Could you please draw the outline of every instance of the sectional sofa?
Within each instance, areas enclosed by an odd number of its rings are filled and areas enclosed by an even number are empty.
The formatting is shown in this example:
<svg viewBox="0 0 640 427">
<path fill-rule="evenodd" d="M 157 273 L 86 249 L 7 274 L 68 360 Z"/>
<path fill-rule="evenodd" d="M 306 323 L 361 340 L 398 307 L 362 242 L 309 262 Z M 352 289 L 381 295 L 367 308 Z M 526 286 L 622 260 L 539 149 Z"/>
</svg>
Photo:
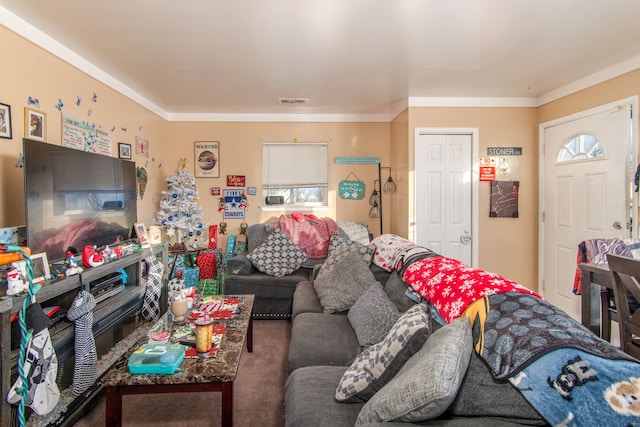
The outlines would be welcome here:
<svg viewBox="0 0 640 427">
<path fill-rule="evenodd" d="M 633 398 L 640 390 L 640 362 L 602 340 L 535 293 L 498 275 L 469 267 L 420 247 L 396 236 L 382 235 L 367 246 L 342 241 L 308 280 L 296 285 L 292 303 L 292 330 L 289 354 L 289 374 L 285 394 L 286 427 L 318 426 L 391 425 L 503 426 L 512 425 L 640 425 L 640 406 Z M 483 285 L 476 289 L 481 297 L 467 299 L 455 291 L 463 289 L 467 295 L 473 293 L 474 282 Z"/>
</svg>

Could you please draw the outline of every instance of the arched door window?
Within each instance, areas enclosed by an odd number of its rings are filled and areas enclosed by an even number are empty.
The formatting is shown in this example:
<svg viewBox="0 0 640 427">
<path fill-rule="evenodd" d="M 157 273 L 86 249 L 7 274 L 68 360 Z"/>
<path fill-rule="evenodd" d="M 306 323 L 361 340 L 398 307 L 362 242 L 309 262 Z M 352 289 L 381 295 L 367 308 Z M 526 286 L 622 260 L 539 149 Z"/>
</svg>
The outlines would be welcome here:
<svg viewBox="0 0 640 427">
<path fill-rule="evenodd" d="M 556 164 L 597 159 L 605 157 L 603 145 L 595 135 L 582 133 L 568 140 L 559 150 L 556 162 Z"/>
</svg>

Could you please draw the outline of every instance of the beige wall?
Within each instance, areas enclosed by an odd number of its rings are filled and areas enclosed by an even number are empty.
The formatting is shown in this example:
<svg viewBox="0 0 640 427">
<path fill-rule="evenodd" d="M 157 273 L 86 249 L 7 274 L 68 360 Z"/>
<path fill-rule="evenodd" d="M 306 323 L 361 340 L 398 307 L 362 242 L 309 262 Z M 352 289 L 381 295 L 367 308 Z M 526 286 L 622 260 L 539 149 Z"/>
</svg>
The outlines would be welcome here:
<svg viewBox="0 0 640 427">
<path fill-rule="evenodd" d="M 193 141 L 220 141 L 220 178 L 198 178 L 197 184 L 205 221 L 213 225 L 222 222 L 222 215 L 218 210 L 219 197 L 211 195 L 210 188 L 215 187 L 226 188 L 226 175 L 245 175 L 247 186 L 258 187 L 257 196 L 248 196 L 249 207 L 246 212 L 246 223 L 251 224 L 262 222 L 287 212 L 281 211 L 262 211 L 261 206 L 262 164 L 262 142 L 303 141 L 326 141 L 329 145 L 329 200 L 330 210 L 319 210 L 312 212 L 317 216 L 328 216 L 338 220 L 358 221 L 368 225 L 370 232 L 379 235 L 379 220 L 368 217 L 368 199 L 378 175 L 377 165 L 337 164 L 333 161 L 336 156 L 380 157 L 383 165 L 389 164 L 389 123 L 288 123 L 174 122 L 169 125 L 170 154 L 173 160 L 164 167 L 162 173 L 167 177 L 174 171 L 178 158 L 187 157 L 189 167 L 193 172 Z M 355 180 L 351 172 L 364 183 L 367 194 L 363 200 L 343 200 L 337 196 L 336 191 L 341 180 Z M 226 220 L 229 234 L 238 234 L 242 220 Z M 389 226 L 388 206 L 384 207 L 385 233 Z M 226 240 L 226 236 L 220 236 L 218 245 L 223 245 Z"/>
<path fill-rule="evenodd" d="M 164 182 L 157 165 L 166 161 L 164 157 L 171 158 L 166 149 L 168 125 L 166 121 L 119 93 L 90 77 L 38 47 L 0 26 L 3 58 L 11 58 L 0 69 L 0 81 L 2 85 L 0 92 L 0 102 L 11 106 L 13 139 L 0 139 L 0 198 L 3 202 L 0 208 L 0 227 L 25 225 L 23 174 L 21 169 L 15 167 L 22 149 L 22 140 L 24 133 L 24 107 L 29 106 L 27 101 L 30 96 L 39 100 L 39 110 L 46 113 L 46 141 L 53 144 L 61 145 L 61 112 L 55 108 L 59 98 L 64 103 L 63 112 L 94 123 L 108 129 L 115 128 L 112 133 L 112 156 L 117 156 L 118 141 L 134 145 L 136 136 L 147 139 L 150 143 L 150 154 L 148 158 L 133 154 L 133 159 L 139 166 L 146 166 L 149 177 L 144 199 L 139 201 L 139 220 L 150 224 L 155 207 L 151 205 L 151 195 L 157 193 Z M 75 105 L 78 95 L 81 99 L 81 106 Z M 97 95 L 97 102 L 92 101 L 93 92 Z"/>
<path fill-rule="evenodd" d="M 538 186 L 537 113 L 535 108 L 411 108 L 409 112 L 408 129 L 408 175 L 405 179 L 410 180 L 413 173 L 414 129 L 422 127 L 453 128 L 477 128 L 479 132 L 479 155 L 486 155 L 488 147 L 522 147 L 523 155 L 507 157 L 512 171 L 502 179 L 520 181 L 519 210 L 519 218 L 489 218 L 490 182 L 480 182 L 478 187 L 479 205 L 479 230 L 474 230 L 473 237 L 477 240 L 479 249 L 478 267 L 497 273 L 516 281 L 532 289 L 537 289 L 537 236 Z M 409 214 L 407 220 L 413 216 L 414 204 L 411 196 L 413 189 L 409 185 L 408 196 L 405 200 Z M 410 223 L 407 227 L 410 237 L 413 231 Z"/>
<path fill-rule="evenodd" d="M 640 94 L 640 69 L 638 69 L 618 77 L 580 91 L 552 102 L 543 105 L 538 108 L 538 122 L 542 123 L 578 112 L 582 111 L 615 101 Z"/>
</svg>

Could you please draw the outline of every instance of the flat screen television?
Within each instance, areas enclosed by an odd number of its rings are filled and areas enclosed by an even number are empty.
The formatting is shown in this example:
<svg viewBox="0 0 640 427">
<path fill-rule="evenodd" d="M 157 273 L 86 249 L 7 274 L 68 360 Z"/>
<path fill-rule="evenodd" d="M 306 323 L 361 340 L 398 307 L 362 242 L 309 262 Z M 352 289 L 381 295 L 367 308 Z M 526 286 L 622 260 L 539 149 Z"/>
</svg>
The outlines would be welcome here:
<svg viewBox="0 0 640 427">
<path fill-rule="evenodd" d="M 85 245 L 105 246 L 129 238 L 132 225 L 137 221 L 136 171 L 134 162 L 23 138 L 27 242 L 32 254 L 46 252 L 49 261 L 55 262 L 64 258 L 67 250 L 71 247 L 80 253 Z"/>
</svg>

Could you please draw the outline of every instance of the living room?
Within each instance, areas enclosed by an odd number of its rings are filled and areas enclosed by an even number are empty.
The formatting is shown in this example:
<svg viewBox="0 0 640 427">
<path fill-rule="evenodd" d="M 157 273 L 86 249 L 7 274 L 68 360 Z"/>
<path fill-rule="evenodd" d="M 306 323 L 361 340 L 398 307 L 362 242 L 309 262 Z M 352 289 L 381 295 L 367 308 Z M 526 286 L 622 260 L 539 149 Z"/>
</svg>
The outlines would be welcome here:
<svg viewBox="0 0 640 427">
<path fill-rule="evenodd" d="M 474 236 L 478 245 L 478 267 L 498 273 L 537 291 L 539 282 L 538 259 L 539 215 L 539 124 L 640 94 L 640 65 L 634 56 L 622 67 L 612 67 L 599 75 L 574 82 L 547 96 L 513 99 L 486 98 L 440 101 L 428 97 L 412 96 L 403 99 L 392 112 L 374 119 L 365 115 L 334 116 L 334 120 L 306 118 L 278 120 L 261 115 L 218 115 L 214 118 L 197 119 L 197 115 L 187 117 L 164 110 L 96 67 L 73 55 L 32 28 L 20 33 L 28 25 L 5 16 L 0 31 L 4 54 L 12 62 L 0 70 L 0 78 L 4 83 L 1 103 L 11 106 L 13 136 L 0 145 L 2 180 L 0 199 L 4 201 L 0 214 L 0 225 L 7 227 L 25 225 L 23 171 L 16 166 L 22 147 L 25 106 L 46 112 L 46 141 L 53 144 L 61 143 L 62 112 L 89 120 L 111 130 L 112 156 L 117 157 L 118 141 L 136 147 L 136 140 L 148 141 L 148 152 L 132 152 L 132 160 L 146 168 L 148 178 L 144 197 L 138 198 L 138 221 L 151 226 L 158 210 L 159 196 L 166 187 L 166 178 L 174 172 L 181 158 L 187 159 L 187 167 L 194 167 L 194 141 L 220 141 L 220 177 L 197 179 L 204 219 L 209 224 L 219 224 L 223 219 L 218 209 L 219 196 L 210 194 L 212 188 L 225 188 L 227 175 L 245 175 L 247 185 L 258 188 L 258 194 L 249 197 L 245 220 L 249 224 L 259 224 L 284 212 L 262 208 L 261 143 L 272 141 L 325 141 L 329 143 L 329 157 L 379 157 L 383 166 L 387 166 L 398 187 L 396 193 L 383 193 L 383 232 L 411 237 L 413 202 L 410 198 L 415 128 L 477 128 L 480 136 L 478 153 L 485 154 L 488 147 L 521 146 L 522 156 L 510 157 L 511 177 L 521 182 L 520 217 L 503 220 L 489 217 L 490 187 L 487 182 L 478 185 L 478 230 Z M 374 236 L 381 234 L 377 219 L 369 217 L 368 196 L 361 200 L 343 200 L 333 191 L 330 196 L 328 209 L 311 210 L 315 215 L 365 223 Z M 328 167 L 329 187 L 335 189 L 352 171 L 370 192 L 378 178 L 377 170 L 369 165 L 341 165 L 330 161 Z M 219 246 L 224 247 L 228 235 L 239 235 L 242 220 L 228 220 L 227 235 L 219 235 Z M 37 109 L 29 100 L 38 101 Z"/>
</svg>

